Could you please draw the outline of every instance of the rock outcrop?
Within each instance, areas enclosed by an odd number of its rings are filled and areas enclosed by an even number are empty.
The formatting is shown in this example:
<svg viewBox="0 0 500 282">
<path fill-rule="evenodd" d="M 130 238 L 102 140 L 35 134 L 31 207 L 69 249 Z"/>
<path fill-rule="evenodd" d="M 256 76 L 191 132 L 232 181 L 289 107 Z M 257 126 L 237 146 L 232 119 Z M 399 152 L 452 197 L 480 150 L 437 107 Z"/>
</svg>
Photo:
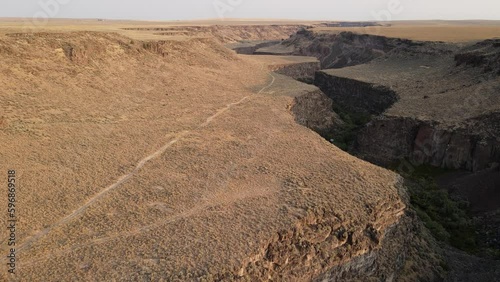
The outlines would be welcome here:
<svg viewBox="0 0 500 282">
<path fill-rule="evenodd" d="M 461 66 L 470 67 L 480 68 L 486 73 L 490 73 L 495 76 L 500 76 L 500 39 L 493 39 L 479 42 L 469 47 L 465 48 L 459 53 L 455 55 L 455 59 L 457 66 Z"/>
<path fill-rule="evenodd" d="M 294 102 L 290 108 L 295 117 L 296 122 L 314 131 L 323 136 L 326 136 L 330 134 L 334 134 L 343 128 L 344 124 L 338 115 L 333 111 L 332 102 L 325 94 L 318 89 L 307 93 L 307 94 L 295 97 Z"/>
<path fill-rule="evenodd" d="M 259 55 L 255 55 L 249 56 L 250 57 L 257 60 L 263 64 L 267 66 L 268 70 L 280 74 L 287 76 L 299 81 L 308 83 L 313 85 L 315 74 L 320 68 L 320 64 L 318 60 L 313 57 L 295 56 L 277 56 Z"/>
<path fill-rule="evenodd" d="M 153 33 L 157 35 L 172 36 L 205 37 L 203 38 L 209 37 L 214 38 L 221 43 L 237 43 L 243 41 L 268 40 L 279 40 L 287 38 L 298 30 L 307 26 L 301 25 L 296 25 L 292 24 L 288 25 L 284 24 L 285 25 L 218 25 L 196 26 L 182 26 L 158 27 L 124 28 L 124 30 L 133 30 Z"/>
<path fill-rule="evenodd" d="M 317 33 L 311 30 L 301 29 L 297 33 L 281 43 L 281 47 L 275 49 L 292 48 L 294 55 L 309 56 L 317 57 L 321 62 L 322 69 L 333 68 L 339 68 L 366 63 L 378 57 L 382 56 L 395 48 L 415 44 L 408 40 L 396 39 L 379 36 L 351 33 L 353 32 L 343 32 L 331 34 L 325 33 Z"/>
<path fill-rule="evenodd" d="M 316 72 L 321 68 L 319 62 L 301 62 L 303 63 L 289 64 L 277 64 L 270 66 L 270 70 L 280 74 L 285 75 L 294 79 L 312 84 L 314 81 Z"/>
<path fill-rule="evenodd" d="M 410 159 L 415 166 L 426 164 L 437 167 L 478 171 L 489 168 L 495 163 L 500 162 L 500 126 L 497 121 L 500 110 L 500 99 L 497 94 L 500 84 L 496 71 L 500 64 L 497 59 L 499 47 L 495 47 L 496 41 L 489 40 L 461 49 L 448 44 L 435 43 L 409 44 L 394 49 L 382 57 L 374 60 L 370 63 L 337 70 L 326 70 L 317 73 L 315 83 L 342 108 L 353 114 L 365 113 L 375 116 L 363 129 L 358 132 L 354 148 L 357 154 L 372 162 L 386 166 L 403 159 Z"/>
<path fill-rule="evenodd" d="M 362 82 L 347 78 L 335 76 L 331 76 L 324 72 L 320 71 L 316 73 L 315 80 L 315 84 L 325 93 L 340 107 L 350 112 L 356 113 L 377 115 L 381 114 L 398 100 L 398 95 L 388 87 L 385 86 Z"/>
<path fill-rule="evenodd" d="M 453 169 L 462 169 L 472 171 L 478 171 L 489 168 L 495 163 L 500 162 L 500 143 L 496 136 L 490 136 L 475 132 L 474 128 L 442 128 L 436 123 L 425 122 L 410 118 L 387 116 L 383 116 L 373 119 L 364 129 L 359 132 L 356 144 L 356 151 L 367 160 L 386 166 L 405 158 L 409 159 L 415 166 L 426 164 L 437 167 Z"/>
<path fill-rule="evenodd" d="M 241 54 L 250 55 L 255 53 L 257 49 L 263 48 L 275 45 L 280 43 L 280 41 L 273 40 L 267 41 L 268 40 L 263 41 L 259 40 L 260 41 L 244 41 L 236 43 L 230 43 L 225 46 L 235 51 L 236 53 Z"/>
</svg>

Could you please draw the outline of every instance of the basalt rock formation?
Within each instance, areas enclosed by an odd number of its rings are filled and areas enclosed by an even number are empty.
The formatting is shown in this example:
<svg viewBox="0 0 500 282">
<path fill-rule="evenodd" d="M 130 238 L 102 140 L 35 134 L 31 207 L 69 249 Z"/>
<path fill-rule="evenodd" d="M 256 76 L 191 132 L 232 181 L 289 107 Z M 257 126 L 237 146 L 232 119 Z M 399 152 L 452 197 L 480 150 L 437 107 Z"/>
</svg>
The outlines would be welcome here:
<svg viewBox="0 0 500 282">
<path fill-rule="evenodd" d="M 500 49 L 494 46 L 495 41 L 485 41 L 460 50 L 455 47 L 444 44 L 429 46 L 421 45 L 417 48 L 406 47 L 394 49 L 386 55 L 367 64 L 336 70 L 328 70 L 317 73 L 315 83 L 336 103 L 353 113 L 370 113 L 374 117 L 358 135 L 355 150 L 366 159 L 379 164 L 388 165 L 404 158 L 410 159 L 415 165 L 427 164 L 438 167 L 476 171 L 488 168 L 494 163 L 500 162 L 499 126 L 496 119 L 500 110 L 500 101 L 497 92 L 500 86 L 500 81 L 495 70 L 499 64 L 497 59 Z"/>
<path fill-rule="evenodd" d="M 441 43 L 426 43 L 406 44 L 393 49 L 386 54 L 365 64 L 339 69 L 317 71 L 315 82 L 333 101 L 341 110 L 346 111 L 348 119 L 361 114 L 371 116 L 369 122 L 352 132 L 354 139 L 349 151 L 361 158 L 385 167 L 397 167 L 409 177 L 421 177 L 417 171 L 424 167 L 442 175 L 438 177 L 431 174 L 424 177 L 436 181 L 434 186 L 447 191 L 449 196 L 460 203 L 464 203 L 473 223 L 475 236 L 472 240 L 484 256 L 497 258 L 496 252 L 500 239 L 499 228 L 500 201 L 498 197 L 500 193 L 500 95 L 500 79 L 498 71 L 500 67 L 500 45 L 497 40 L 488 40 L 465 46 Z M 478 258 L 446 249 L 446 259 L 450 265 L 450 273 L 445 281 L 496 281 L 500 277 L 497 261 Z M 428 198 L 423 204 L 434 208 L 432 199 Z M 457 214 L 450 214 L 452 219 Z"/>
<path fill-rule="evenodd" d="M 326 93 L 340 107 L 341 107 L 347 111 L 359 114 L 363 114 L 378 115 L 382 114 L 385 110 L 391 106 L 399 99 L 398 95 L 387 86 L 371 84 L 347 78 L 330 76 L 324 72 L 317 72 L 314 80 L 316 85 Z"/>
<path fill-rule="evenodd" d="M 485 132 L 477 132 L 474 127 L 454 128 L 442 128 L 439 124 L 417 120 L 412 118 L 388 117 L 374 118 L 358 136 L 356 149 L 367 159 L 382 165 L 389 165 L 408 157 L 415 166 L 426 164 L 437 167 L 468 170 L 474 172 L 489 168 L 495 163 L 500 162 L 500 143 L 498 136 L 489 134 Z"/>
<path fill-rule="evenodd" d="M 469 67 L 482 68 L 485 73 L 490 73 L 494 76 L 500 76 L 500 39 L 491 39 L 493 40 L 488 40 L 477 43 L 467 48 L 464 48 L 462 51 L 455 55 L 455 59 L 457 66 L 463 65 Z"/>
<path fill-rule="evenodd" d="M 317 33 L 311 30 L 305 29 L 301 29 L 294 35 L 274 47 L 270 47 L 266 49 L 267 53 L 272 54 L 273 48 L 279 52 L 283 52 L 279 50 L 290 50 L 290 54 L 305 56 L 312 56 L 319 59 L 323 69 L 334 68 L 339 68 L 366 63 L 374 59 L 383 55 L 396 48 L 418 44 L 408 40 L 388 38 L 381 36 L 358 34 L 350 32 L 331 33 Z"/>
<path fill-rule="evenodd" d="M 225 46 L 235 51 L 236 53 L 250 55 L 255 53 L 257 49 L 263 48 L 275 45 L 280 43 L 280 41 L 270 40 L 272 41 L 263 41 L 260 40 L 256 41 L 243 41 L 236 43 L 230 43 Z"/>
<path fill-rule="evenodd" d="M 300 81 L 305 82 L 312 84 L 314 81 L 316 72 L 320 69 L 320 65 L 318 61 L 310 61 L 308 62 L 303 62 L 291 64 L 274 64 L 269 66 L 269 70 L 273 71 L 273 72 L 287 76 Z"/>
</svg>

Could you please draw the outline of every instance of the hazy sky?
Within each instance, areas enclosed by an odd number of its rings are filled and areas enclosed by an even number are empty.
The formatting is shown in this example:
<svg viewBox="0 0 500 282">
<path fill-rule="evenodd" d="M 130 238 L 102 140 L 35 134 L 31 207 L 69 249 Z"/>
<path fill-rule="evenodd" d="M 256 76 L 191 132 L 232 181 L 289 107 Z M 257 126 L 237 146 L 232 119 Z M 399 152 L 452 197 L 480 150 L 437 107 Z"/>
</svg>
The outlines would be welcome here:
<svg viewBox="0 0 500 282">
<path fill-rule="evenodd" d="M 500 20 L 500 0 L 308 0 L 304 1 L 290 0 L 146 0 L 0 0 L 0 17 L 33 17 L 76 18 L 138 19 L 151 20 L 175 20 L 216 18 L 220 17 L 229 18 L 269 18 L 335 20 L 398 20 L 421 19 L 493 19 Z"/>
</svg>

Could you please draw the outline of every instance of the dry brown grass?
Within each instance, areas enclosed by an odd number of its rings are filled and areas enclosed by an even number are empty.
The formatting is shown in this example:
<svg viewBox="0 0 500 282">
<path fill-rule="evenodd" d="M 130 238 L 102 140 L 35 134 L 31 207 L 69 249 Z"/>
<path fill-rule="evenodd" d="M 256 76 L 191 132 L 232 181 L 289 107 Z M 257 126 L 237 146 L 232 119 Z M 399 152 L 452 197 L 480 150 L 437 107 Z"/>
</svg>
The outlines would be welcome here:
<svg viewBox="0 0 500 282">
<path fill-rule="evenodd" d="M 457 67 L 453 55 L 431 55 L 423 54 L 419 56 L 403 55 L 401 53 L 387 58 L 377 59 L 367 64 L 338 69 L 323 70 L 323 72 L 336 76 L 388 87 L 397 93 L 400 99 L 389 109 L 384 113 L 390 116 L 399 116 L 415 118 L 420 120 L 438 122 L 442 125 L 452 128 L 472 118 L 498 111 L 500 110 L 500 98 L 498 94 L 498 89 L 500 82 L 497 78 L 487 79 L 481 68 L 471 68 L 465 71 Z"/>
<path fill-rule="evenodd" d="M 157 281 L 188 280 L 198 276 L 213 281 L 215 274 L 245 272 L 276 237 L 277 232 L 301 228 L 312 232 L 306 239 L 319 246 L 323 243 L 314 226 L 316 218 L 340 221 L 327 228 L 341 228 L 353 233 L 354 246 L 327 245 L 343 254 L 344 260 L 369 251 L 375 244 L 364 232 L 369 223 L 381 231 L 398 221 L 403 204 L 399 198 L 396 174 L 354 158 L 334 147 L 313 132 L 295 123 L 293 115 L 287 110 L 293 101 L 291 97 L 267 95 L 270 78 L 263 63 L 237 56 L 211 39 L 190 39 L 145 45 L 117 34 L 88 32 L 70 32 L 78 29 L 108 31 L 118 27 L 75 25 L 61 29 L 47 27 L 52 33 L 23 36 L 0 35 L 0 104 L 3 110 L 0 132 L 2 171 L 13 168 L 18 171 L 19 187 L 18 280 L 23 281 L 91 281 L 152 279 Z M 341 261 L 330 260 L 327 265 L 316 262 L 324 258 L 299 251 L 289 265 L 300 267 L 306 258 L 315 261 L 314 266 L 326 268 Z M 307 269 L 294 274 L 297 279 L 310 278 L 314 273 Z M 2 24 L 2 33 L 15 31 L 18 27 Z M 1 244 L 0 253 L 6 253 L 6 244 Z M 5 226 L 5 217 L 0 217 L 0 225 Z M 6 271 L 2 271 L 0 278 L 6 279 Z"/>
</svg>

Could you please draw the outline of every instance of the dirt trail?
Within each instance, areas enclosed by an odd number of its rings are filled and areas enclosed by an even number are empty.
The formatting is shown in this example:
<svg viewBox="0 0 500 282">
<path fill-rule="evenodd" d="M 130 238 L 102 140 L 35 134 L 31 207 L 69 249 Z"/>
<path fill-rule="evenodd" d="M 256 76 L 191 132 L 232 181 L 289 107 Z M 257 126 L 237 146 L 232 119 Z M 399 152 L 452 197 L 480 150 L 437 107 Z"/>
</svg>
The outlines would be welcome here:
<svg viewBox="0 0 500 282">
<path fill-rule="evenodd" d="M 214 197 L 202 205 L 198 205 L 176 214 L 161 219 L 151 224 L 125 232 L 118 232 L 107 236 L 94 239 L 86 243 L 75 245 L 71 245 L 67 247 L 60 249 L 56 252 L 47 254 L 27 261 L 23 261 L 23 266 L 26 266 L 42 262 L 47 259 L 67 255 L 67 254 L 76 250 L 96 245 L 108 243 L 109 242 L 120 238 L 138 235 L 156 229 L 173 222 L 199 214 L 208 209 L 223 204 L 231 204 L 243 199 L 249 199 L 264 196 L 270 194 L 270 191 L 252 191 L 252 193 L 245 193 L 234 195 L 225 195 L 222 197 Z"/>
<path fill-rule="evenodd" d="M 172 146 L 193 131 L 184 131 L 178 134 L 177 134 L 175 138 L 150 155 L 142 159 L 131 172 L 122 176 L 114 183 L 102 190 L 83 205 L 59 221 L 45 229 L 41 232 L 22 244 L 18 249 L 19 254 L 20 253 L 30 248 L 32 245 L 45 236 L 53 229 L 69 222 L 73 219 L 81 215 L 89 207 L 110 192 L 118 188 L 122 184 L 126 182 L 138 172 L 147 163 L 152 160 L 157 158 L 163 154 Z M 206 119 L 206 121 L 198 126 L 194 131 L 207 126 L 216 118 L 232 108 L 232 107 L 240 104 L 250 99 L 251 96 L 246 96 L 238 101 L 227 105 L 227 106 L 219 110 L 213 115 Z M 174 216 L 166 222 L 162 221 L 161 224 L 164 224 L 177 219 L 177 218 L 189 216 L 199 210 L 203 210 L 204 206 L 199 206 Z M 258 91 L 257 94 L 262 94 L 267 89 L 271 87 L 275 81 L 275 76 L 270 72 L 268 73 L 271 78 L 271 82 Z M 135 231 L 129 232 L 129 235 L 137 234 L 137 232 L 142 232 L 142 230 L 155 227 L 158 224 L 153 224 Z M 111 236 L 105 239 L 96 240 L 96 242 L 101 242 L 108 241 L 115 237 L 125 236 L 118 234 L 115 236 Z"/>
</svg>

